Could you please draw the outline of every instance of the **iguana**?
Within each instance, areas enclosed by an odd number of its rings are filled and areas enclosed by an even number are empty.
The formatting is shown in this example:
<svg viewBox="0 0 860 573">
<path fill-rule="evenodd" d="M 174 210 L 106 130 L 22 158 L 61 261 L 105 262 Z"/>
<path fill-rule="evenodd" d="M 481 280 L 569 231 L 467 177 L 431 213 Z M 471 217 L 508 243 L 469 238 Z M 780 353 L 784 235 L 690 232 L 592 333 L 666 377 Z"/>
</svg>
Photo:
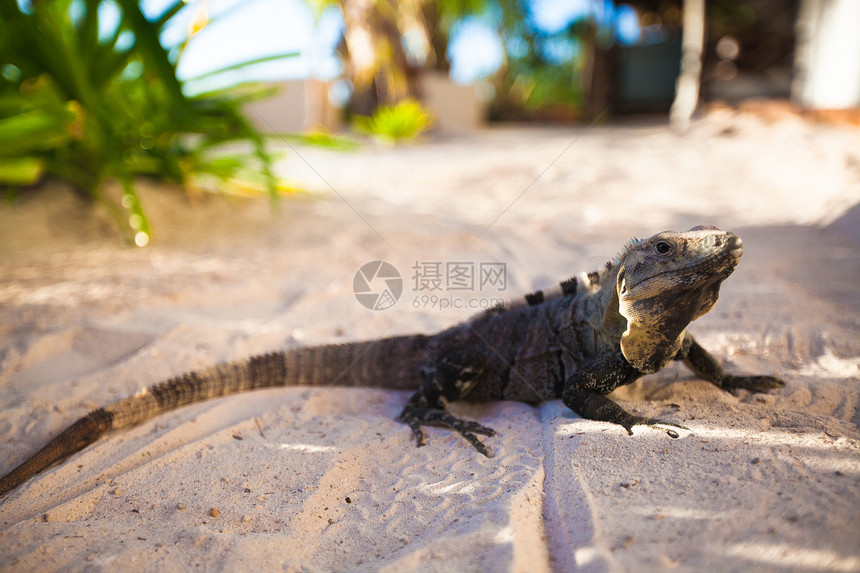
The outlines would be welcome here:
<svg viewBox="0 0 860 573">
<path fill-rule="evenodd" d="M 631 435 L 633 425 L 662 426 L 675 438 L 677 424 L 630 414 L 606 396 L 616 388 L 661 369 L 674 360 L 681 360 L 698 376 L 728 391 L 741 388 L 757 393 L 785 386 L 783 381 L 773 376 L 739 376 L 726 373 L 720 363 L 685 332 L 689 323 L 708 312 L 717 301 L 720 285 L 734 270 L 743 252 L 739 236 L 701 225 L 686 232 L 663 232 L 645 240 L 631 239 L 618 256 L 599 271 L 565 280 L 552 290 L 527 295 L 524 299 L 488 310 L 460 324 L 432 335 L 399 336 L 372 341 L 299 348 L 271 353 L 175 377 L 134 396 L 87 414 L 0 480 L 0 497 L 49 466 L 88 446 L 109 431 L 130 427 L 170 410 L 199 401 L 260 388 L 333 385 L 416 390 L 398 418 L 411 428 L 418 446 L 425 444 L 423 425 L 445 425 L 461 435 L 485 457 L 491 453 L 476 435 L 493 436 L 495 431 L 476 422 L 457 419 L 445 409 L 455 400 L 514 400 L 532 403 L 561 398 L 565 405 L 584 418 L 621 424 Z"/>
</svg>

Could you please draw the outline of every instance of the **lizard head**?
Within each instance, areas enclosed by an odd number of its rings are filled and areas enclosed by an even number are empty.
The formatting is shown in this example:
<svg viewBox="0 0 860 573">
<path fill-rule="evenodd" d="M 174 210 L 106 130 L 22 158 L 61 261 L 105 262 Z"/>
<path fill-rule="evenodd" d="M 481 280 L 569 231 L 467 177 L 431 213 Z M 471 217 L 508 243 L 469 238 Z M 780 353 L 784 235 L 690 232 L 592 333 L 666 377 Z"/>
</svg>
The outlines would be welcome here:
<svg viewBox="0 0 860 573">
<path fill-rule="evenodd" d="M 742 240 L 737 236 L 714 227 L 698 226 L 687 232 L 663 232 L 644 240 L 632 241 L 619 257 L 612 301 L 604 319 L 620 330 L 619 326 L 626 326 L 621 337 L 621 348 L 626 360 L 643 372 L 653 372 L 663 367 L 674 357 L 683 341 L 684 331 L 689 323 L 707 313 L 717 301 L 721 284 L 735 269 L 742 254 Z"/>
</svg>

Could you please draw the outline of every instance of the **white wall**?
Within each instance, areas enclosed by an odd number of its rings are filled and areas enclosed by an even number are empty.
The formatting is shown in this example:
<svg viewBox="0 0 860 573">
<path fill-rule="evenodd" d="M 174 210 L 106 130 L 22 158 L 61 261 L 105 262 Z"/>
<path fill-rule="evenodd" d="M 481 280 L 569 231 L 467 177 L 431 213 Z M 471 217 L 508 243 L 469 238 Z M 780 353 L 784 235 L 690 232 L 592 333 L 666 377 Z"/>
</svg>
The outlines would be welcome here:
<svg viewBox="0 0 860 573">
<path fill-rule="evenodd" d="M 267 99 L 248 104 L 243 108 L 248 117 L 257 128 L 266 133 L 303 133 L 315 129 L 324 128 L 329 131 L 338 130 L 340 112 L 331 105 L 328 94 L 329 84 L 318 80 L 307 79 L 279 82 L 275 84 L 280 88 L 277 94 Z"/>
<path fill-rule="evenodd" d="M 818 109 L 842 109 L 860 106 L 860 0 L 802 0 L 797 23 L 797 44 L 795 60 L 795 78 L 792 88 L 792 97 L 804 107 Z"/>
</svg>

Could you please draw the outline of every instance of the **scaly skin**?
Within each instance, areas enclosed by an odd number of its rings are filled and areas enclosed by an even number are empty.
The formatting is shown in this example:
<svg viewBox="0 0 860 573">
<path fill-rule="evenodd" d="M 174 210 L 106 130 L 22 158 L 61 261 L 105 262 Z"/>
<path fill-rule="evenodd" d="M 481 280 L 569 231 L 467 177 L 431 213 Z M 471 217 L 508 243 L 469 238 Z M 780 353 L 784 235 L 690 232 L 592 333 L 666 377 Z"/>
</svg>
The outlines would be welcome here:
<svg viewBox="0 0 860 573">
<path fill-rule="evenodd" d="M 447 404 L 457 400 L 516 400 L 533 403 L 559 398 L 581 417 L 620 424 L 631 434 L 633 425 L 681 427 L 677 424 L 631 415 L 605 396 L 613 390 L 665 367 L 670 361 L 681 360 L 698 376 L 728 391 L 739 389 L 762 392 L 785 386 L 776 376 L 732 376 L 685 331 L 689 323 L 708 312 L 716 304 L 721 283 L 733 272 L 743 252 L 740 238 L 712 227 L 697 227 L 685 233 L 664 232 L 645 240 L 634 240 L 601 271 L 569 279 L 550 291 L 533 293 L 506 307 L 497 307 L 435 335 L 405 336 L 350 344 L 300 348 L 268 354 L 172 378 L 143 393 L 96 410 L 74 423 L 30 458 L 0 480 L 0 497 L 46 468 L 64 460 L 110 431 L 131 427 L 170 410 L 196 402 L 247 391 L 278 386 L 325 385 L 417 389 L 399 417 L 415 434 L 417 446 L 425 445 L 423 425 L 444 425 L 459 433 L 483 455 L 491 455 L 477 435 L 494 436 L 495 431 L 476 422 L 459 420 L 446 411 Z"/>
</svg>

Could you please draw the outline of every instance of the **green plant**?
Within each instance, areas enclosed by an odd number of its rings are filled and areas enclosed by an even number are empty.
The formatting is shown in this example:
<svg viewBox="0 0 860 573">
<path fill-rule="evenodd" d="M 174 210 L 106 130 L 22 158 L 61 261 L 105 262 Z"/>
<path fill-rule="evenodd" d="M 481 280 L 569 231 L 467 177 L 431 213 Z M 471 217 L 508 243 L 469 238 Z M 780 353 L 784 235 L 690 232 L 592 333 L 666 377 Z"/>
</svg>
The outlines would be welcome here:
<svg viewBox="0 0 860 573">
<path fill-rule="evenodd" d="M 371 117 L 363 116 L 355 116 L 353 120 L 353 126 L 359 131 L 370 135 L 383 142 L 394 143 L 416 138 L 432 125 L 432 118 L 422 105 L 414 99 L 407 99 L 395 105 L 378 107 Z"/>
<path fill-rule="evenodd" d="M 160 44 L 160 33 L 185 5 L 183 0 L 174 0 L 158 17 L 148 21 L 135 0 L 89 0 L 5 1 L 0 2 L 0 173 L 0 185 L 15 186 L 35 184 L 47 175 L 62 178 L 115 215 L 133 243 L 142 246 L 149 242 L 151 227 L 135 189 L 135 176 L 152 176 L 174 181 L 187 189 L 214 185 L 227 190 L 237 179 L 254 185 L 276 197 L 278 186 L 263 136 L 247 121 L 240 108 L 244 103 L 263 94 L 260 90 L 232 89 L 187 96 L 175 72 L 181 46 L 168 51 Z M 252 154 L 225 153 L 224 144 L 250 143 Z M 103 191 L 107 180 L 116 180 L 122 190 L 120 198 L 112 199 Z M 296 54 L 283 54 L 249 62 L 245 65 Z"/>
</svg>

